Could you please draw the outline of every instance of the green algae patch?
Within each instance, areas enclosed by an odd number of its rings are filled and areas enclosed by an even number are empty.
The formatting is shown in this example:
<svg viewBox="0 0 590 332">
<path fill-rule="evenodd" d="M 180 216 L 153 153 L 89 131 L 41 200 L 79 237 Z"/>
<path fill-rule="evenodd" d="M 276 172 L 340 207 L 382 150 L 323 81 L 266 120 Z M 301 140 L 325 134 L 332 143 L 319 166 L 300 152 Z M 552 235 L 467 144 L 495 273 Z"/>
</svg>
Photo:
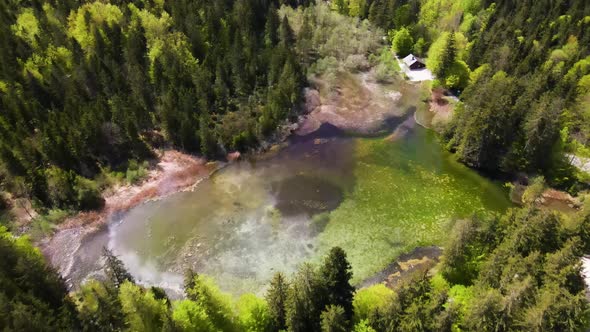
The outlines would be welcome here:
<svg viewBox="0 0 590 332">
<path fill-rule="evenodd" d="M 411 134 L 395 142 L 378 139 L 360 139 L 355 142 L 355 188 L 347 194 L 341 205 L 330 213 L 330 220 L 318 239 L 319 245 L 318 250 L 321 255 L 333 246 L 341 246 L 347 253 L 354 272 L 354 281 L 357 282 L 381 270 L 402 253 L 420 245 L 442 245 L 446 239 L 452 220 L 485 211 L 502 211 L 510 205 L 507 195 L 500 185 L 482 177 L 454 160 L 451 155 L 442 150 L 432 132 L 417 128 Z"/>
</svg>

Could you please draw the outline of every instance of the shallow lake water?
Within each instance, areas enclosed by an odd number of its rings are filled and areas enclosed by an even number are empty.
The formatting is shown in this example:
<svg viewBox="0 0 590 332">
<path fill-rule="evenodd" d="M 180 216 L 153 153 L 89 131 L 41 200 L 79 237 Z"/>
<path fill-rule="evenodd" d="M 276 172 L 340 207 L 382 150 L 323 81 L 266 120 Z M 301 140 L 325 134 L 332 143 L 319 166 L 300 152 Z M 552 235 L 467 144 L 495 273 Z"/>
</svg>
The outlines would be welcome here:
<svg viewBox="0 0 590 332">
<path fill-rule="evenodd" d="M 358 282 L 376 273 L 402 253 L 417 246 L 443 244 L 453 220 L 486 210 L 501 211 L 509 206 L 506 192 L 500 184 L 492 182 L 455 161 L 452 155 L 444 151 L 433 133 L 414 124 L 412 115 L 408 114 L 404 121 L 390 121 L 396 128 L 394 135 L 368 138 L 346 136 L 336 128 L 326 124 L 310 135 L 292 137 L 287 147 L 273 154 L 231 164 L 197 186 L 194 191 L 178 193 L 161 200 L 146 203 L 130 211 L 111 224 L 108 229 L 87 239 L 75 255 L 76 259 L 70 278 L 76 283 L 100 273 L 100 247 L 108 246 L 120 257 L 137 280 L 144 284 L 157 285 L 173 291 L 180 291 L 183 271 L 190 268 L 213 277 L 222 289 L 236 295 L 246 292 L 260 293 L 275 271 L 290 273 L 303 261 L 317 262 L 333 246 L 340 246 L 346 250 L 353 267 L 354 281 Z"/>
</svg>

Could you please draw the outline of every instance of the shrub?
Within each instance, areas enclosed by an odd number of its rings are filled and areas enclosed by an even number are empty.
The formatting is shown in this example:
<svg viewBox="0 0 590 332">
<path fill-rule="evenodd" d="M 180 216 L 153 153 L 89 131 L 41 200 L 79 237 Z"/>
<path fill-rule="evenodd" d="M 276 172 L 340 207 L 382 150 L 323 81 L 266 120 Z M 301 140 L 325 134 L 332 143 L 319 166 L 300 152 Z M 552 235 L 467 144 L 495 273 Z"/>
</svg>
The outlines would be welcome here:
<svg viewBox="0 0 590 332">
<path fill-rule="evenodd" d="M 76 193 L 77 207 L 82 210 L 91 210 L 101 208 L 104 204 L 104 200 L 102 197 L 97 185 L 94 181 L 81 177 L 76 177 Z"/>
<path fill-rule="evenodd" d="M 129 160 L 128 167 L 125 178 L 129 184 L 137 184 L 146 177 L 148 172 L 147 170 L 149 166 L 147 162 L 144 162 L 140 164 L 135 160 Z"/>
</svg>

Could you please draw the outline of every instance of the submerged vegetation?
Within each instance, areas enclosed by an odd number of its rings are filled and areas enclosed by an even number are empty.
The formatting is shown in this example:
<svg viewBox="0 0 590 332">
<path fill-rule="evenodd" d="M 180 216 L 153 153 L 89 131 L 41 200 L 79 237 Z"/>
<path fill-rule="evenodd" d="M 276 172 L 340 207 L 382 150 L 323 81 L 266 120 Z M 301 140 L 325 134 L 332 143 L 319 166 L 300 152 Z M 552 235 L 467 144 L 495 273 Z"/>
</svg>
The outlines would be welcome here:
<svg viewBox="0 0 590 332">
<path fill-rule="evenodd" d="M 506 194 L 498 185 L 471 172 L 468 168 L 453 160 L 451 155 L 441 150 L 441 145 L 433 138 L 427 139 L 434 134 L 418 127 L 413 134 L 397 142 L 389 142 L 382 139 L 360 139 L 355 141 L 354 187 L 339 207 L 328 214 L 329 222 L 324 230 L 318 237 L 320 252 L 326 252 L 331 246 L 339 246 L 347 251 L 356 275 L 355 282 L 368 277 L 380 270 L 402 253 L 423 245 L 441 245 L 445 237 L 441 236 L 451 228 L 453 219 L 487 211 L 503 212 L 509 205 Z"/>
</svg>

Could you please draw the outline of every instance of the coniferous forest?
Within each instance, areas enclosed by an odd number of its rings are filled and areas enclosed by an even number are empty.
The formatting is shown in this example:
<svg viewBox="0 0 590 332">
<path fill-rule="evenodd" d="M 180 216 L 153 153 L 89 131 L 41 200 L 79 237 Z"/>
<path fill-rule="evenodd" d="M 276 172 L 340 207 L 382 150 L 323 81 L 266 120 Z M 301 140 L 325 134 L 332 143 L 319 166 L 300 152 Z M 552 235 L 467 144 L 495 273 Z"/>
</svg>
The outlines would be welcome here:
<svg viewBox="0 0 590 332">
<path fill-rule="evenodd" d="M 45 206 L 58 208 L 91 209 L 101 205 L 98 188 L 86 179 L 92 179 L 105 167 L 117 168 L 131 160 L 144 160 L 150 156 L 150 147 L 164 141 L 180 149 L 214 158 L 222 154 L 222 150 L 244 150 L 257 144 L 258 140 L 272 133 L 278 125 L 294 114 L 293 107 L 299 102 L 304 76 L 294 51 L 292 31 L 287 20 L 278 17 L 279 1 L 139 1 L 135 2 L 33 1 L 4 1 L 2 5 L 1 85 L 2 89 L 2 138 L 1 151 L 5 185 L 9 191 L 28 196 Z"/>
<path fill-rule="evenodd" d="M 209 0 L 1 0 L 0 5 L 0 287 L 0 329 L 7 331 L 452 331 L 587 331 L 590 326 L 590 311 L 581 258 L 590 252 L 590 172 L 573 161 L 590 159 L 590 2 L 586 0 Z M 503 212 L 480 211 L 464 218 L 454 217 L 439 260 L 416 268 L 394 285 L 378 283 L 361 289 L 344 249 L 335 246 L 319 261 L 301 264 L 292 276 L 277 271 L 261 293 L 233 297 L 221 291 L 213 278 L 187 269 L 180 297 L 170 295 L 165 289 L 141 283 L 111 249 L 103 248 L 104 276 L 72 288 L 34 245 L 43 243 L 58 226 L 31 241 L 27 231 L 8 211 L 23 199 L 36 214 L 30 219 L 61 220 L 82 211 L 98 211 L 105 205 L 104 192 L 116 183 L 135 184 L 142 182 L 160 150 L 172 149 L 209 160 L 225 160 L 231 151 L 255 154 L 270 142 L 280 141 L 281 129 L 303 117 L 307 90 L 319 81 L 333 83 L 342 77 L 371 69 L 379 83 L 404 81 L 397 59 L 412 54 L 423 59 L 435 78 L 431 82 L 413 85 L 422 92 L 425 105 L 437 91 L 454 98 L 448 122 L 431 126 L 443 146 L 457 161 L 490 177 L 507 179 L 511 197 L 523 186 L 518 202 Z M 543 205 L 547 188 L 572 198 L 566 213 Z M 343 88 L 331 86 L 329 96 L 342 94 Z"/>
</svg>

